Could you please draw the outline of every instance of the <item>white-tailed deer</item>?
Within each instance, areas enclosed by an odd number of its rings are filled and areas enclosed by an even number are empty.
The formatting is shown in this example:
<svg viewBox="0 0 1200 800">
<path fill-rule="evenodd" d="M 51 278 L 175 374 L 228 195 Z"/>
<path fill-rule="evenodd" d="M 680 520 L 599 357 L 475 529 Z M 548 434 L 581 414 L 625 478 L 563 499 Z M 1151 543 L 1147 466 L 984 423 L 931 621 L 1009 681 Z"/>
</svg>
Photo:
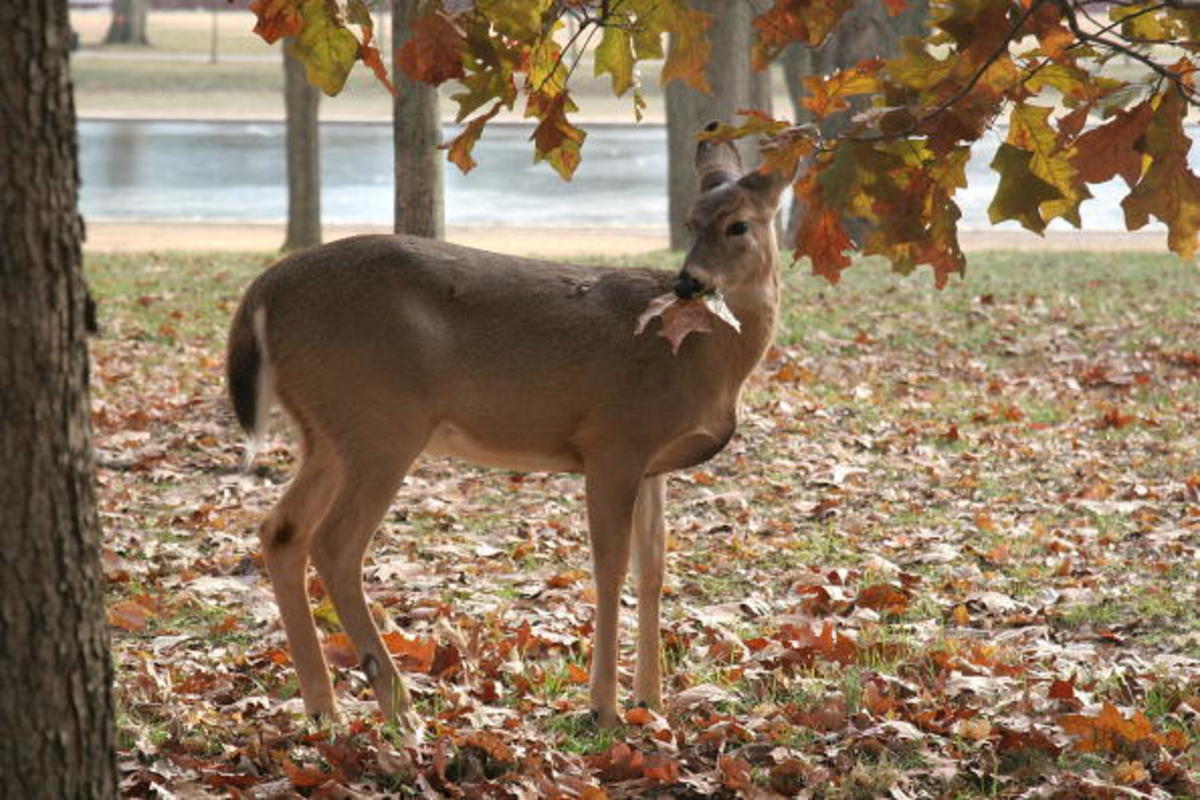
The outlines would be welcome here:
<svg viewBox="0 0 1200 800">
<path fill-rule="evenodd" d="M 228 345 L 228 388 L 240 423 L 252 436 L 261 433 L 274 397 L 299 428 L 303 456 L 298 473 L 260 529 L 262 546 L 308 713 L 335 714 L 335 700 L 308 602 L 305 571 L 311 558 L 358 653 L 384 715 L 416 729 L 407 691 L 369 614 L 361 579 L 365 549 L 414 460 L 424 451 L 509 470 L 579 472 L 584 474 L 597 603 L 589 701 L 602 727 L 617 724 L 618 600 L 632 549 L 637 563 L 638 625 L 634 700 L 657 708 L 661 701 L 659 609 L 664 570 L 664 474 L 703 462 L 718 453 L 734 433 L 740 389 L 773 338 L 779 303 L 778 255 L 773 220 L 788 176 L 743 173 L 732 145 L 700 143 L 696 160 L 701 192 L 689 219 L 695 240 L 679 273 L 545 263 L 406 236 L 359 236 L 290 255 L 260 275 L 248 289 L 234 319 Z M 671 291 L 685 299 L 719 289 L 742 330 L 717 323 L 710 332 L 687 337 L 677 353 L 652 330 L 635 336 L 635 324 L 652 299 Z"/>
</svg>

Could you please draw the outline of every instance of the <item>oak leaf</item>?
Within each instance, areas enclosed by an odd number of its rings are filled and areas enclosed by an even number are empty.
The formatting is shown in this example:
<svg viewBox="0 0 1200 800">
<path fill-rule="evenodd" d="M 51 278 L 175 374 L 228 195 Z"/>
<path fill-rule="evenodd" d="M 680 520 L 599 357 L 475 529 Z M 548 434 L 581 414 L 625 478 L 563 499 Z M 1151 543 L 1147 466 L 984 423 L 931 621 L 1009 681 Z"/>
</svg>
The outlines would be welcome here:
<svg viewBox="0 0 1200 800">
<path fill-rule="evenodd" d="M 1080 135 L 1075 143 L 1074 161 L 1082 179 L 1089 183 L 1104 183 L 1119 174 L 1131 188 L 1136 185 L 1142 171 L 1143 154 L 1138 148 L 1155 111 L 1149 101 L 1144 101 L 1130 110 L 1116 110 L 1112 120 Z"/>
<path fill-rule="evenodd" d="M 354 64 L 358 59 L 360 47 L 358 40 L 346 27 L 336 12 L 336 5 L 332 8 L 323 0 L 303 0 L 301 9 L 304 25 L 292 41 L 289 52 L 305 65 L 308 82 L 332 96 L 340 92 Z"/>
<path fill-rule="evenodd" d="M 497 101 L 489 111 L 476 117 L 453 139 L 448 143 L 442 146 L 448 150 L 447 158 L 458 167 L 464 174 L 470 172 L 477 164 L 471 154 L 486 125 L 502 109 L 502 103 Z"/>
<path fill-rule="evenodd" d="M 537 92 L 530 96 L 525 116 L 539 118 L 539 122 L 530 138 L 535 142 L 535 162 L 546 161 L 565 179 L 570 179 L 581 160 L 580 150 L 587 134 L 568 120 L 566 113 L 577 110 L 567 91 L 552 96 Z"/>
<path fill-rule="evenodd" d="M 703 297 L 685 300 L 678 297 L 671 291 L 651 300 L 637 320 L 634 335 L 641 335 L 652 320 L 658 318 L 662 321 L 659 335 L 671 344 L 673 354 L 677 354 L 684 339 L 692 332 L 712 333 L 712 319 L 716 317 L 740 333 L 740 323 L 728 308 L 719 292 L 711 293 Z"/>
<path fill-rule="evenodd" d="M 260 37 L 269 45 L 282 38 L 296 35 L 303 28 L 304 20 L 300 13 L 298 0 L 253 0 L 248 9 L 257 16 L 257 20 L 253 32 Z"/>
<path fill-rule="evenodd" d="M 655 316 L 661 318 L 662 325 L 659 334 L 671 344 L 672 354 L 677 354 L 684 339 L 692 332 L 708 333 L 712 331 L 711 316 L 705 307 L 697 300 L 683 301 L 670 292 L 651 301 L 638 320 L 635 330 L 635 335 L 640 335 Z"/>
<path fill-rule="evenodd" d="M 1128 230 L 1136 230 L 1146 225 L 1151 214 L 1168 226 L 1168 247 L 1183 258 L 1191 258 L 1195 252 L 1197 233 L 1200 228 L 1200 179 L 1191 169 L 1187 159 L 1192 140 L 1184 133 L 1183 124 L 1188 104 L 1177 91 L 1167 89 L 1147 129 L 1145 137 L 1145 152 L 1150 158 L 1150 164 L 1138 183 L 1122 202 Z"/>
<path fill-rule="evenodd" d="M 397 64 L 402 71 L 412 79 L 436 85 L 451 79 L 463 77 L 464 72 L 461 52 L 465 43 L 463 35 L 445 16 L 435 10 L 413 19 L 410 34 L 396 54 Z"/>
<path fill-rule="evenodd" d="M 679 0 L 657 0 L 663 5 L 671 32 L 670 40 L 660 78 L 663 87 L 676 79 L 701 92 L 710 93 L 711 89 L 707 78 L 706 69 L 711 52 L 711 46 L 706 33 L 713 21 L 712 15 L 693 9 L 686 3 Z"/>
<path fill-rule="evenodd" d="M 605 26 L 602 40 L 594 52 L 594 74 L 598 77 L 606 73 L 611 75 L 613 93 L 620 96 L 634 84 L 634 70 L 635 58 L 631 34 L 627 29 L 615 26 Z"/>
<path fill-rule="evenodd" d="M 383 60 L 379 49 L 372 44 L 373 26 L 363 26 L 363 41 L 360 46 L 359 56 L 363 63 L 371 69 L 378 79 L 393 96 L 397 93 L 389 77 L 388 69 Z"/>
<path fill-rule="evenodd" d="M 1061 199 L 1061 195 L 1056 188 L 1034 175 L 1029 165 L 1034 155 L 1029 152 L 1002 142 L 989 166 L 1001 175 L 996 193 L 988 209 L 989 220 L 994 224 L 1009 219 L 1015 219 L 1026 229 L 1041 234 L 1047 225 L 1040 208 L 1044 202 Z"/>
</svg>

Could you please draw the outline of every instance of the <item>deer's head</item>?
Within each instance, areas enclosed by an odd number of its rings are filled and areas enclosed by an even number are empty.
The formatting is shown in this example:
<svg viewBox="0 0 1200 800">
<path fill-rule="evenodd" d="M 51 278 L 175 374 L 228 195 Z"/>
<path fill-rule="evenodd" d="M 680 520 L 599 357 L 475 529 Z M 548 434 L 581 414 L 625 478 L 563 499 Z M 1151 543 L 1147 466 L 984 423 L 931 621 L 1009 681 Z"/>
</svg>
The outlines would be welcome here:
<svg viewBox="0 0 1200 800">
<path fill-rule="evenodd" d="M 765 287 L 774 288 L 778 257 L 774 220 L 783 190 L 791 183 L 791 176 L 753 172 L 744 174 L 740 158 L 732 143 L 703 141 L 698 144 L 695 162 L 699 180 L 699 195 L 689 214 L 687 225 L 692 235 L 692 243 L 674 285 L 675 294 L 685 300 L 717 289 L 732 299 L 751 291 L 758 295 Z M 719 123 L 711 122 L 704 128 L 713 131 Z"/>
</svg>

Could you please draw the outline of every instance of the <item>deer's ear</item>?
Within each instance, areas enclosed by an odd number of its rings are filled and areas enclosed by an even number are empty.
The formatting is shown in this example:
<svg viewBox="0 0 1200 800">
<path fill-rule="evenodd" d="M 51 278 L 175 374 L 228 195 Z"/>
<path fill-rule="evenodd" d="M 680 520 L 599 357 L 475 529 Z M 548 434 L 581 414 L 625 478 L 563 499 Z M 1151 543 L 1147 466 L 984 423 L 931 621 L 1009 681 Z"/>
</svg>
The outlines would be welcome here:
<svg viewBox="0 0 1200 800">
<path fill-rule="evenodd" d="M 789 174 L 775 172 L 764 173 L 757 170 L 751 172 L 740 178 L 739 185 L 745 189 L 759 196 L 765 202 L 776 208 L 779 204 L 782 193 L 788 186 L 792 185 L 799 176 L 799 169 Z"/>
<path fill-rule="evenodd" d="M 703 141 L 698 143 L 695 158 L 695 163 L 702 193 L 724 183 L 738 180 L 742 173 L 742 166 L 740 156 L 732 143 L 725 141 Z M 703 131 L 710 132 L 719 127 L 719 122 L 711 121 L 704 126 Z"/>
</svg>

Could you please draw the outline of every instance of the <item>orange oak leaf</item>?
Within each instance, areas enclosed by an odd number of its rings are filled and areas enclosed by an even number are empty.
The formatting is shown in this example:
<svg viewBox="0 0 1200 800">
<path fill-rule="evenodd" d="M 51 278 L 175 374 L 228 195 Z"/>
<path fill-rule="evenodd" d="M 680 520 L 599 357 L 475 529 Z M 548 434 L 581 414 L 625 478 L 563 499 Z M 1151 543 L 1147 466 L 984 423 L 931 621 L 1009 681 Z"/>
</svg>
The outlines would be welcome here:
<svg viewBox="0 0 1200 800">
<path fill-rule="evenodd" d="M 373 31 L 372 27 L 363 27 L 363 39 L 359 49 L 359 58 L 373 71 L 377 78 L 388 90 L 393 96 L 397 93 L 389 78 L 388 69 L 383 60 L 379 49 L 372 44 Z"/>
<path fill-rule="evenodd" d="M 393 631 L 383 636 L 384 642 L 390 654 L 396 657 L 402 667 L 415 672 L 428 673 L 433 665 L 437 652 L 437 645 L 435 639 L 417 637 L 409 638 L 398 632 Z"/>
<path fill-rule="evenodd" d="M 795 252 L 796 257 L 808 256 L 812 262 L 813 274 L 825 277 L 832 285 L 838 282 L 842 270 L 850 266 L 851 260 L 845 253 L 853 248 L 853 244 L 839 216 L 835 210 L 823 205 L 808 212 L 797 230 Z"/>
<path fill-rule="evenodd" d="M 299 9 L 299 0 L 253 0 L 249 7 L 250 11 L 256 15 L 257 21 L 253 31 L 267 43 L 272 44 L 281 38 L 297 35 L 303 27 L 304 21 Z"/>
<path fill-rule="evenodd" d="M 1083 752 L 1115 753 L 1144 741 L 1159 742 L 1160 738 L 1156 735 L 1152 724 L 1141 711 L 1135 711 L 1128 720 L 1118 709 L 1108 703 L 1104 703 L 1100 712 L 1095 716 L 1080 714 L 1066 714 L 1059 717 L 1058 724 L 1067 733 L 1076 739 L 1074 746 L 1076 750 Z"/>
</svg>

